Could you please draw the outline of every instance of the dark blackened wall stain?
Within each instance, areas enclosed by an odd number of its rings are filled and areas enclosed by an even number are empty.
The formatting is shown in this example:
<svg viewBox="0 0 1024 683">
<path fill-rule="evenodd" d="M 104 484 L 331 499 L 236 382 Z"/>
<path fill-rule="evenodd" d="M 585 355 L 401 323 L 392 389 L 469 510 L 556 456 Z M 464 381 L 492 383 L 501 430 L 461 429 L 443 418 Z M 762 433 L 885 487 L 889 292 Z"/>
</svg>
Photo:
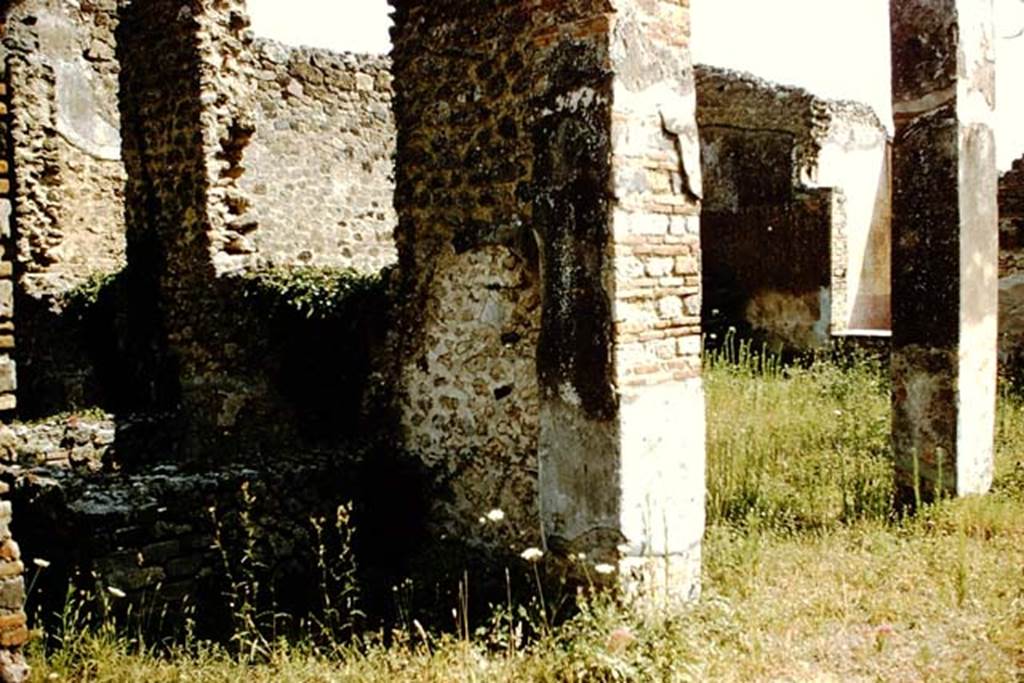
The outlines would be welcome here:
<svg viewBox="0 0 1024 683">
<path fill-rule="evenodd" d="M 533 107 L 545 113 L 533 127 L 535 165 L 533 183 L 537 191 L 533 202 L 534 224 L 542 244 L 543 282 L 543 317 L 537 366 L 542 389 L 547 396 L 556 395 L 564 384 L 572 386 L 581 399 L 583 411 L 592 419 L 612 419 L 618 406 L 612 383 L 611 322 L 610 304 L 603 279 L 609 234 L 611 203 L 611 144 L 608 133 L 611 129 L 610 97 L 611 75 L 589 45 L 582 43 L 557 49 L 543 68 L 549 75 L 549 86 Z M 566 94 L 585 93 L 576 106 L 564 106 Z"/>
</svg>

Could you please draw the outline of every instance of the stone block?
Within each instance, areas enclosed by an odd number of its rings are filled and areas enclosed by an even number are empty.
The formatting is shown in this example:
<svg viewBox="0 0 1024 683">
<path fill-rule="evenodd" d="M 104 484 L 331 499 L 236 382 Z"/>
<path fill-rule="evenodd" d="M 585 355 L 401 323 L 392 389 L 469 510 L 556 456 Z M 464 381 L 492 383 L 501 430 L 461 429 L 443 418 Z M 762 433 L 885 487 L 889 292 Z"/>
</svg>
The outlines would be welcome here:
<svg viewBox="0 0 1024 683">
<path fill-rule="evenodd" d="M 151 544 L 141 549 L 142 563 L 149 566 L 158 565 L 162 565 L 179 553 L 181 549 L 180 541 L 174 540 Z"/>
<path fill-rule="evenodd" d="M 0 393 L 13 393 L 17 387 L 16 371 L 14 360 L 9 357 L 0 356 Z"/>
<path fill-rule="evenodd" d="M 5 561 L 0 563 L 0 579 L 5 579 L 15 577 L 20 577 L 24 572 L 24 566 L 22 562 L 18 561 Z"/>
<path fill-rule="evenodd" d="M 23 605 L 25 600 L 25 589 L 23 579 L 20 577 L 0 580 L 0 610 L 21 611 Z"/>
<path fill-rule="evenodd" d="M 14 313 L 14 285 L 12 281 L 8 279 L 0 279 L 0 318 L 12 318 Z"/>
<path fill-rule="evenodd" d="M 28 643 L 30 637 L 30 633 L 26 625 L 21 627 L 0 631 L 0 646 L 10 648 L 15 648 L 20 647 Z"/>
<path fill-rule="evenodd" d="M 0 560 L 7 562 L 12 562 L 20 559 L 20 548 L 16 541 L 8 537 L 0 546 Z"/>
</svg>

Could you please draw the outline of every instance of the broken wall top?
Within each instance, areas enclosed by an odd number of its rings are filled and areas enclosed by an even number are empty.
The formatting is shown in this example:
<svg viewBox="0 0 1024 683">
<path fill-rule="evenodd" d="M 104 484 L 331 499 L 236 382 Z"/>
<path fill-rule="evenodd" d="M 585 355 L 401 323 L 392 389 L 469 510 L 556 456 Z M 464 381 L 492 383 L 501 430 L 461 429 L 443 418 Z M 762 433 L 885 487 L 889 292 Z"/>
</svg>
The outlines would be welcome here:
<svg viewBox="0 0 1024 683">
<path fill-rule="evenodd" d="M 698 98 L 697 120 L 700 126 L 724 126 L 754 131 L 769 131 L 793 135 L 798 173 L 815 167 L 822 145 L 832 142 L 843 144 L 870 145 L 882 144 L 889 137 L 885 127 L 871 106 L 853 101 L 822 98 L 802 88 L 773 83 L 748 73 L 698 63 L 695 67 Z"/>
</svg>

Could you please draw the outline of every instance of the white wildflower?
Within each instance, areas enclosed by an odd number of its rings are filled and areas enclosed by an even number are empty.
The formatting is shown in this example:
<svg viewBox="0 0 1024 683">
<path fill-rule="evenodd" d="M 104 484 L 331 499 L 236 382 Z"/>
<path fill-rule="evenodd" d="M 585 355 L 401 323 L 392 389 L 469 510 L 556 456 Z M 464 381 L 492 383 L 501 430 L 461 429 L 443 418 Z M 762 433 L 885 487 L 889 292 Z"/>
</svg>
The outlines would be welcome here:
<svg viewBox="0 0 1024 683">
<path fill-rule="evenodd" d="M 505 517 L 505 513 L 500 509 L 493 509 L 488 512 L 486 516 L 487 520 L 493 523 L 498 523 L 504 521 Z"/>
<path fill-rule="evenodd" d="M 528 562 L 535 562 L 539 560 L 543 557 L 543 551 L 535 547 L 529 547 L 523 551 L 520 555 L 522 559 Z"/>
<path fill-rule="evenodd" d="M 113 596 L 120 599 L 126 597 L 126 593 L 122 590 L 118 588 L 112 586 L 108 586 L 107 591 Z"/>
<path fill-rule="evenodd" d="M 32 563 L 37 567 L 41 569 L 45 569 L 51 566 L 51 562 L 41 558 L 35 558 Z"/>
<path fill-rule="evenodd" d="M 609 564 L 605 563 L 600 563 L 602 564 L 597 564 L 594 568 L 597 573 L 603 575 L 610 575 L 615 573 L 616 569 L 614 565 Z"/>
</svg>

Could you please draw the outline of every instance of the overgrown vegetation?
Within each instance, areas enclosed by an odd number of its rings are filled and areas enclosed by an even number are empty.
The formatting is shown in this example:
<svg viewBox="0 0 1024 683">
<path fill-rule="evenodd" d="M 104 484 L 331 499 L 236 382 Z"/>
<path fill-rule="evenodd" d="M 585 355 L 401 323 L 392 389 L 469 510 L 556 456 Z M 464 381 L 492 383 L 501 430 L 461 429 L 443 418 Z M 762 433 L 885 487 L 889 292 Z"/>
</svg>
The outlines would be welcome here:
<svg viewBox="0 0 1024 683">
<path fill-rule="evenodd" d="M 270 267 L 246 274 L 243 296 L 269 306 L 273 313 L 288 310 L 309 319 L 326 320 L 345 314 L 352 301 L 375 293 L 381 289 L 387 278 L 386 270 L 369 276 L 353 269 L 342 269 L 309 266 L 305 267 Z"/>
<path fill-rule="evenodd" d="M 293 411 L 290 417 L 297 425 L 302 436 L 314 442 L 342 437 L 359 437 L 367 426 L 360 419 L 372 366 L 372 356 L 384 343 L 390 304 L 387 291 L 389 270 L 369 275 L 351 269 L 306 266 L 302 267 L 275 267 L 247 273 L 231 281 L 224 298 L 236 302 L 239 292 L 255 313 L 249 320 L 258 322 L 259 349 L 251 350 L 275 389 Z"/>
<path fill-rule="evenodd" d="M 577 615 L 549 631 L 534 602 L 498 606 L 490 626 L 473 633 L 407 619 L 388 632 L 299 642 L 267 641 L 258 658 L 212 644 L 189 642 L 160 651 L 114 629 L 85 630 L 71 625 L 54 652 L 33 651 L 33 662 L 40 680 L 121 681 L 416 681 L 935 680 L 1020 681 L 1024 669 L 1024 400 L 1005 391 L 999 408 L 997 482 L 991 496 L 937 503 L 908 518 L 894 518 L 889 509 L 888 390 L 884 368 L 863 356 L 842 363 L 821 359 L 786 368 L 745 351 L 737 358 L 709 358 L 707 376 L 709 404 L 709 527 L 705 548 L 704 597 L 682 615 L 645 615 L 603 596 L 581 597 Z M 528 576 L 536 567 L 524 559 L 508 572 Z M 399 602 L 408 586 L 394 592 Z"/>
<path fill-rule="evenodd" d="M 706 379 L 709 400 L 708 513 L 710 522 L 735 524 L 755 532 L 759 529 L 805 531 L 863 519 L 886 519 L 890 513 L 893 491 L 889 433 L 890 404 L 888 379 L 877 359 L 855 352 L 841 363 L 828 356 L 812 358 L 801 364 L 781 365 L 774 356 L 752 353 L 749 345 L 729 345 L 708 357 Z"/>
</svg>

